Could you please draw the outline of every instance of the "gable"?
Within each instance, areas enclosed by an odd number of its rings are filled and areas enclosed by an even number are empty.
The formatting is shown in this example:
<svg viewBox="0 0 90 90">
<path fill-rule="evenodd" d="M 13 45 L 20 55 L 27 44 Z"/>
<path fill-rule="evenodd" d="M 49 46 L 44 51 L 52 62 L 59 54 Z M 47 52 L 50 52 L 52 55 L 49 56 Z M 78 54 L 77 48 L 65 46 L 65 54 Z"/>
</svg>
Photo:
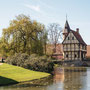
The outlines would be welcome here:
<svg viewBox="0 0 90 90">
<path fill-rule="evenodd" d="M 71 29 L 72 32 L 79 42 L 80 43 L 84 45 L 87 45 L 84 41 L 79 33 L 72 30 Z"/>
<path fill-rule="evenodd" d="M 72 32 L 73 31 L 70 31 L 67 36 L 63 42 L 63 44 L 70 43 L 79 43 L 78 39 L 76 37 Z"/>
</svg>

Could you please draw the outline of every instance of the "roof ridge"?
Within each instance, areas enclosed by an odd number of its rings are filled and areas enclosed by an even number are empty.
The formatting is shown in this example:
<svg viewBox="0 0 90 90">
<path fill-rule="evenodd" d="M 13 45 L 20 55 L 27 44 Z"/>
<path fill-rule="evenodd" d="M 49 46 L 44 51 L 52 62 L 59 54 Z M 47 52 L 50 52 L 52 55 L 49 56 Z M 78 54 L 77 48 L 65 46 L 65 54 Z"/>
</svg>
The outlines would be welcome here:
<svg viewBox="0 0 90 90">
<path fill-rule="evenodd" d="M 79 42 L 85 45 L 87 45 L 84 41 L 80 34 L 81 33 L 76 32 L 78 31 L 71 30 L 72 32 L 75 36 Z"/>
</svg>

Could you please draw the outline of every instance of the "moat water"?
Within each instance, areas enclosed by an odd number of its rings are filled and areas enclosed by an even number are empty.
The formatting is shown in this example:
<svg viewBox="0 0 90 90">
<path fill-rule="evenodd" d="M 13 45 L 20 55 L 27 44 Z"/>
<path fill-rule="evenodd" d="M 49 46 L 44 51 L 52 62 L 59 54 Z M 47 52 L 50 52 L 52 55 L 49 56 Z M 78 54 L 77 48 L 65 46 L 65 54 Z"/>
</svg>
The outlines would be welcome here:
<svg viewBox="0 0 90 90">
<path fill-rule="evenodd" d="M 90 90 L 90 67 L 86 68 L 77 68 L 79 67 L 73 68 L 64 68 L 58 67 L 56 68 L 55 68 L 54 72 L 54 76 L 44 80 L 39 81 L 35 81 L 37 82 L 30 84 L 32 83 L 26 82 L 28 83 L 24 83 L 13 85 L 0 87 L 0 90 Z"/>
</svg>

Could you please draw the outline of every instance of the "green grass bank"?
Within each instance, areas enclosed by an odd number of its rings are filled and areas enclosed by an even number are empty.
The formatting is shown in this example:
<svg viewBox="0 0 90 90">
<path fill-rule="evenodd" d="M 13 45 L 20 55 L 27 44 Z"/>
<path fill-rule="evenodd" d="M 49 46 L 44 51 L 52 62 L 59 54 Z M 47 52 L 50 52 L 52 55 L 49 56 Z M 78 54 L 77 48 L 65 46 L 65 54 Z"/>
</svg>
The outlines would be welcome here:
<svg viewBox="0 0 90 90">
<path fill-rule="evenodd" d="M 16 83 L 27 81 L 32 81 L 33 80 L 42 78 L 50 76 L 50 74 L 36 71 L 34 71 L 22 68 L 23 67 L 19 67 L 7 64 L 2 64 L 4 65 L 0 65 L 0 86 L 13 84 Z"/>
</svg>

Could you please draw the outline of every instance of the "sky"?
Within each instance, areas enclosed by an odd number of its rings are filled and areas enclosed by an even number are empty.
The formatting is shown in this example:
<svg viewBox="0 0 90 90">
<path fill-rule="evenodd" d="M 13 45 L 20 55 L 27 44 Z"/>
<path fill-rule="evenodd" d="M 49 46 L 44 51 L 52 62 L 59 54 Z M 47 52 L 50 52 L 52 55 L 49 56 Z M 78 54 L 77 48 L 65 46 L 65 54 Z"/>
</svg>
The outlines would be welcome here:
<svg viewBox="0 0 90 90">
<path fill-rule="evenodd" d="M 66 19 L 66 15 L 67 13 L 67 17 L 70 27 L 72 28 L 70 29 L 76 30 L 76 28 L 79 28 L 80 31 L 79 31 L 85 42 L 89 45 L 90 45 L 90 0 L 0 0 L 0 37 L 2 36 L 2 32 L 3 28 L 7 28 L 8 27 L 11 20 L 15 19 L 15 16 L 19 16 L 17 15 L 22 14 L 29 15 L 32 20 L 36 20 L 41 23 L 44 24 L 45 24 L 46 28 L 50 23 L 59 23 L 62 28 L 64 28 L 64 26 Z"/>
</svg>

